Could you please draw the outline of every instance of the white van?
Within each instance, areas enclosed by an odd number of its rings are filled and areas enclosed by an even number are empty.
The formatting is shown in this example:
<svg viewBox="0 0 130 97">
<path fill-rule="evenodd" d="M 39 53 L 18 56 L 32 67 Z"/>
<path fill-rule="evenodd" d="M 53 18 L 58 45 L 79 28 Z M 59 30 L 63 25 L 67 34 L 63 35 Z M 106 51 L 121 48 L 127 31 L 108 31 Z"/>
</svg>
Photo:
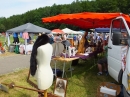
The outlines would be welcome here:
<svg viewBox="0 0 130 97">
<path fill-rule="evenodd" d="M 123 89 L 124 97 L 130 97 L 130 49 L 129 51 L 130 45 L 130 30 L 128 26 L 126 21 L 125 20 L 121 15 L 120 17 L 118 17 L 112 20 L 110 30 L 110 32 L 108 46 L 108 69 L 110 76 L 114 78 L 115 80 L 123 85 Z"/>
</svg>

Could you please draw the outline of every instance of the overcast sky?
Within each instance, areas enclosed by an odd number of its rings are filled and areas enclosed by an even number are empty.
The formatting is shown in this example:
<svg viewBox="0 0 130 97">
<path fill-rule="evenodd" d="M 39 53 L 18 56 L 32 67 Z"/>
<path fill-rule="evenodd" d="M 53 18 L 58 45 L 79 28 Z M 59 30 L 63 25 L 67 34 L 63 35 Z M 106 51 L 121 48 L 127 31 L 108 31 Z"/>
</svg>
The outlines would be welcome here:
<svg viewBox="0 0 130 97">
<path fill-rule="evenodd" d="M 0 17 L 5 17 L 7 18 L 13 15 L 15 15 L 22 14 L 30 10 L 36 9 L 36 8 L 48 6 L 52 6 L 54 3 L 58 5 L 59 4 L 70 4 L 74 1 L 76 0 L 1 0 L 0 5 Z"/>
</svg>

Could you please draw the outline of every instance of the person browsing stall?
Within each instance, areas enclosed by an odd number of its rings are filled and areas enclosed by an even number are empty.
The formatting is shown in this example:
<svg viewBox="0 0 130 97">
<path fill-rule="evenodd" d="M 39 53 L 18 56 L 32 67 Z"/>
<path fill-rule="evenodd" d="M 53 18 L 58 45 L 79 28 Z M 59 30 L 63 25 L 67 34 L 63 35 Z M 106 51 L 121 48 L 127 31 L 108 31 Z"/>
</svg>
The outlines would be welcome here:
<svg viewBox="0 0 130 97">
<path fill-rule="evenodd" d="M 98 60 L 97 64 L 99 72 L 98 71 L 97 75 L 103 75 L 103 71 L 105 74 L 108 74 L 108 69 L 107 58 L 107 54 L 108 50 L 107 52 L 108 48 L 108 41 L 107 39 L 104 43 L 104 48 L 103 46 L 104 52 L 104 57 L 99 60 Z"/>
</svg>

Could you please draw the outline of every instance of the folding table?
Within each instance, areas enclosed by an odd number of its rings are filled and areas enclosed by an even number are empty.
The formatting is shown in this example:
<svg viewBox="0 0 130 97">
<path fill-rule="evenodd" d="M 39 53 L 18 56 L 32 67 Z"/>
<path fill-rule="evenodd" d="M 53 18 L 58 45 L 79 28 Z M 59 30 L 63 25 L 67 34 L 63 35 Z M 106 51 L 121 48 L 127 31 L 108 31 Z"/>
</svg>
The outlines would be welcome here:
<svg viewBox="0 0 130 97">
<path fill-rule="evenodd" d="M 56 75 L 56 61 L 58 60 L 59 61 L 63 61 L 63 68 L 62 79 L 64 76 L 65 70 L 66 62 L 69 62 L 80 58 L 78 57 L 70 58 L 58 57 L 54 57 L 56 58 L 52 58 L 52 60 L 55 60 L 55 77 Z M 72 75 L 72 69 L 71 71 L 71 77 Z M 70 67 L 71 69 L 71 65 L 70 63 Z"/>
</svg>

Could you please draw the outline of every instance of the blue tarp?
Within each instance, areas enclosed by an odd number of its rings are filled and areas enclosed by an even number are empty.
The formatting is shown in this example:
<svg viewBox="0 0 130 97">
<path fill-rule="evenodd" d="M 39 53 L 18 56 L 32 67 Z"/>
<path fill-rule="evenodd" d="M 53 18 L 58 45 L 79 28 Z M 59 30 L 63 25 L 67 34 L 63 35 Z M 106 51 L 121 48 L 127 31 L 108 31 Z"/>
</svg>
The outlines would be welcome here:
<svg viewBox="0 0 130 97">
<path fill-rule="evenodd" d="M 95 28 L 95 32 L 107 32 L 108 33 L 110 29 L 111 28 Z"/>
<path fill-rule="evenodd" d="M 94 32 L 94 36 L 96 39 L 97 34 L 95 33 L 103 33 L 103 40 L 106 40 L 105 34 L 108 33 L 109 33 L 110 29 L 111 28 L 95 28 Z"/>
<path fill-rule="evenodd" d="M 110 29 L 111 28 L 95 28 L 95 32 L 96 32 L 100 33 L 98 32 L 104 33 L 102 32 L 106 33 L 109 33 Z M 119 33 L 120 29 L 114 28 L 111 30 L 118 31 Z"/>
</svg>

